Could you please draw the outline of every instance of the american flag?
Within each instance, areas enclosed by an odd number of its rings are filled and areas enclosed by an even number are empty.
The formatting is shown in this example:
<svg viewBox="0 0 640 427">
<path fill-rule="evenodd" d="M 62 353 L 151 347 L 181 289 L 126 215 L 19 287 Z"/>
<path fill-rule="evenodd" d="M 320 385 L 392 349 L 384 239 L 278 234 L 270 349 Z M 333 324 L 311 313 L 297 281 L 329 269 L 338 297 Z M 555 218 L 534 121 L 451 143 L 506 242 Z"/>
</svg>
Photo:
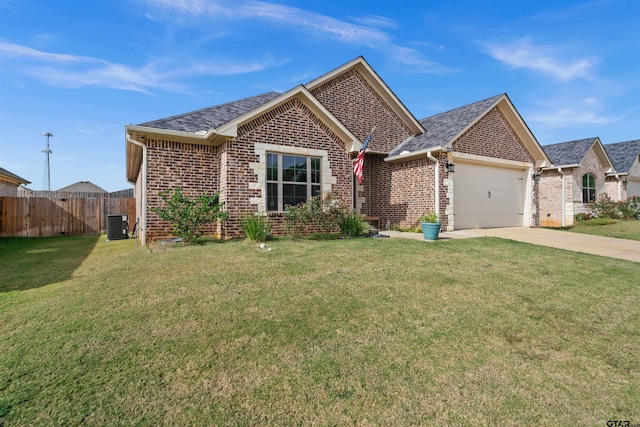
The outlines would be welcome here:
<svg viewBox="0 0 640 427">
<path fill-rule="evenodd" d="M 375 128 L 373 128 L 371 132 L 362 145 L 358 153 L 353 169 L 354 174 L 358 177 L 359 183 L 362 183 L 363 175 L 363 167 L 364 163 L 365 151 L 373 135 Z"/>
</svg>

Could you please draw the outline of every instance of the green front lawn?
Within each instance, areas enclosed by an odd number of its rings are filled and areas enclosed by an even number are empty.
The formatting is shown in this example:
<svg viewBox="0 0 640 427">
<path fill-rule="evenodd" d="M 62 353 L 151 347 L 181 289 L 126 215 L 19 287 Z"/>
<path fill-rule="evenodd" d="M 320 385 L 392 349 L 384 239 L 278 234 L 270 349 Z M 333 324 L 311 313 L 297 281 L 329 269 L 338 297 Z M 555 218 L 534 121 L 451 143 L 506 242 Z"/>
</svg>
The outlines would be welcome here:
<svg viewBox="0 0 640 427">
<path fill-rule="evenodd" d="M 0 424 L 13 425 L 489 425 L 606 425 L 607 420 L 640 420 L 640 266 L 636 263 L 491 238 L 479 238 L 434 242 L 399 239 L 362 239 L 270 242 L 271 252 L 245 242 L 217 243 L 152 252 L 130 240 L 108 242 L 87 236 L 40 239 L 0 239 Z"/>
<path fill-rule="evenodd" d="M 634 240 L 640 240 L 640 221 L 636 220 L 615 220 L 615 223 L 603 225 L 594 224 L 590 221 L 580 222 L 575 221 L 575 226 L 568 229 L 570 231 L 579 233 L 596 235 L 608 237 L 620 238 Z"/>
</svg>

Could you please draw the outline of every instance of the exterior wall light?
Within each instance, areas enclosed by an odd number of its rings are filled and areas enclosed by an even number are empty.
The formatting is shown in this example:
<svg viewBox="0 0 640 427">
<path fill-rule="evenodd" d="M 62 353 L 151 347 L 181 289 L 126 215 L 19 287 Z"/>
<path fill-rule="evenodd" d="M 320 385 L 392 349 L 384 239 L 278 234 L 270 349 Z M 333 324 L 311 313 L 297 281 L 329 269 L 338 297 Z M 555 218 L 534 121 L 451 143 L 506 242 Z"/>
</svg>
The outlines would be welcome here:
<svg viewBox="0 0 640 427">
<path fill-rule="evenodd" d="M 541 175 L 538 173 L 534 173 L 533 176 L 534 181 L 539 182 L 540 180 Z"/>
<path fill-rule="evenodd" d="M 453 163 L 449 163 L 448 160 L 445 165 L 447 173 L 454 173 L 455 171 L 455 165 Z"/>
</svg>

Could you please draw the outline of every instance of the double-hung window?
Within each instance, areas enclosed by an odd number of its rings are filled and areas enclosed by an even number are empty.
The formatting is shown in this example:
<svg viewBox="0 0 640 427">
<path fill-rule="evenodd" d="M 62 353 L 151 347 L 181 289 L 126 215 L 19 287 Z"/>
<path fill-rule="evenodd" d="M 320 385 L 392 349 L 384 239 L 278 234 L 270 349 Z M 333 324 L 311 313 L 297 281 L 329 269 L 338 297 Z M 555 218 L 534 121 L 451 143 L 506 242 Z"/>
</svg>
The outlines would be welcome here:
<svg viewBox="0 0 640 427">
<path fill-rule="evenodd" d="M 320 193 L 321 189 L 321 158 L 274 153 L 267 153 L 267 163 L 266 167 L 267 179 L 267 211 L 283 211 L 287 206 L 305 202 L 310 198 Z"/>
<path fill-rule="evenodd" d="M 595 178 L 591 173 L 587 173 L 582 176 L 582 181 L 583 203 L 591 203 L 595 201 L 596 197 L 596 191 Z"/>
</svg>

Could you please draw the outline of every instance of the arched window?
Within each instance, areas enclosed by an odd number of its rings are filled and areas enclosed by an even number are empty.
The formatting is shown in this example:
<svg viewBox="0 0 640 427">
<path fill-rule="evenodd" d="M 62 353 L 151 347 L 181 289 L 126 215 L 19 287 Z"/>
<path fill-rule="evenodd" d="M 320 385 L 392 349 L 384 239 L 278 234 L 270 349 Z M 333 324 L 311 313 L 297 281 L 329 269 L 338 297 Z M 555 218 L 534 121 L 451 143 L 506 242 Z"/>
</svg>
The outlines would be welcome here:
<svg viewBox="0 0 640 427">
<path fill-rule="evenodd" d="M 587 173 L 582 176 L 582 193 L 583 203 L 593 203 L 596 199 L 596 191 L 595 178 L 591 173 Z"/>
</svg>

